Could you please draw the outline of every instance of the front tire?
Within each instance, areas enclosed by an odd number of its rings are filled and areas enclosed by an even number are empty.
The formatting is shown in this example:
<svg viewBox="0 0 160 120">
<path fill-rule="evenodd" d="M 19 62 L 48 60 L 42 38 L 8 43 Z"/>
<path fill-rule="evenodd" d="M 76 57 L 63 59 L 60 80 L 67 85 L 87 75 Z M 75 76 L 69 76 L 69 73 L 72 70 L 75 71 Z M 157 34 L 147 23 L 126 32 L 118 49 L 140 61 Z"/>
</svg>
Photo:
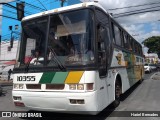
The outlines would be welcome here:
<svg viewBox="0 0 160 120">
<path fill-rule="evenodd" d="M 113 103 L 112 103 L 114 108 L 118 107 L 120 103 L 120 97 L 122 92 L 120 91 L 122 91 L 121 86 L 120 80 L 116 80 L 115 87 L 115 99 Z"/>
</svg>

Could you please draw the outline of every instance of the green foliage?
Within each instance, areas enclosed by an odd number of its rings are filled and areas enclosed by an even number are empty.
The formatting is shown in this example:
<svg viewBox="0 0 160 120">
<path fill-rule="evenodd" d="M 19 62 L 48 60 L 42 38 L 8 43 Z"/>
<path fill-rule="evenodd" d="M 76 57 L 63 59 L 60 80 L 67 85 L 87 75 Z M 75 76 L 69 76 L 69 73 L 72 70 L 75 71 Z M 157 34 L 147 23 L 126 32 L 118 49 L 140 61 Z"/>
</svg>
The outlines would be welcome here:
<svg viewBox="0 0 160 120">
<path fill-rule="evenodd" d="M 145 46 L 149 48 L 148 51 L 148 53 L 157 53 L 160 59 L 160 54 L 159 56 L 160 52 L 160 36 L 153 36 L 149 38 L 144 40 L 143 43 Z"/>
</svg>

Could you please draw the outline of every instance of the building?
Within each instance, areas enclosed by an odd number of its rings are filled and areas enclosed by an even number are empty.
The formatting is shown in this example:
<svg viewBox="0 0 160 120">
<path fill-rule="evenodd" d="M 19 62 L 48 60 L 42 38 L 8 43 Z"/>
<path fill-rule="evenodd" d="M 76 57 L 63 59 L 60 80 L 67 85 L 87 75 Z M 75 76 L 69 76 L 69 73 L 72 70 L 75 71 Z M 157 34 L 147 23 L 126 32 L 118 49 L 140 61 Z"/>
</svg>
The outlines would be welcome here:
<svg viewBox="0 0 160 120">
<path fill-rule="evenodd" d="M 158 55 L 156 54 L 145 54 L 145 63 L 149 63 L 156 64 L 159 62 Z"/>
</svg>

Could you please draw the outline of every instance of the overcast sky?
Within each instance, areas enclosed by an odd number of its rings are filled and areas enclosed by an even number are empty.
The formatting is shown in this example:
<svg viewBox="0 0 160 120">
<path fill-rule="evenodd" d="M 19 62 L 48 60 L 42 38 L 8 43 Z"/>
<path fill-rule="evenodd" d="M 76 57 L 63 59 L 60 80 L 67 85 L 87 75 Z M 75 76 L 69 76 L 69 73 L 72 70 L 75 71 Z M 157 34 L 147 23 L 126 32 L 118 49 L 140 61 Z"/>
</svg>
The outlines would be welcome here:
<svg viewBox="0 0 160 120">
<path fill-rule="evenodd" d="M 126 28 L 132 35 L 136 35 L 137 36 L 133 36 L 138 39 L 139 42 L 142 42 L 142 40 L 148 37 L 155 35 L 160 35 L 160 21 L 157 20 L 160 20 L 160 11 L 158 12 L 148 12 L 140 14 L 138 14 L 130 16 L 116 18 L 116 20 Z M 127 12 L 135 10 L 138 10 L 147 8 L 158 9 L 160 10 L 160 6 L 159 8 L 156 8 L 156 6 L 160 5 L 160 1 L 158 0 L 138 0 L 134 1 L 136 0 L 101 0 L 99 1 L 103 1 L 103 5 L 105 4 L 107 9 L 118 8 L 130 6 L 141 5 L 145 4 L 149 4 L 151 5 L 148 5 L 137 7 L 128 8 L 115 10 L 113 11 L 108 11 L 113 13 L 113 15 L 115 14 Z M 151 4 L 152 3 L 156 3 L 159 2 L 159 4 Z"/>
</svg>

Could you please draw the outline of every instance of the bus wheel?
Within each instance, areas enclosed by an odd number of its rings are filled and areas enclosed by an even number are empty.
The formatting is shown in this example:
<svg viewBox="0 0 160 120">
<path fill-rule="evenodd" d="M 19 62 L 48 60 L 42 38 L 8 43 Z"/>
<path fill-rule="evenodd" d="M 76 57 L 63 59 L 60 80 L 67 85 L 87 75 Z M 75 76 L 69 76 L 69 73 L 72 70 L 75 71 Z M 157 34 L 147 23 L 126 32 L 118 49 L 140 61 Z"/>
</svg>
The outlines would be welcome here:
<svg viewBox="0 0 160 120">
<path fill-rule="evenodd" d="M 115 109 L 118 105 L 119 107 L 120 102 L 121 90 L 121 84 L 119 80 L 116 80 L 115 87 L 115 101 L 113 102 L 113 106 Z"/>
</svg>

